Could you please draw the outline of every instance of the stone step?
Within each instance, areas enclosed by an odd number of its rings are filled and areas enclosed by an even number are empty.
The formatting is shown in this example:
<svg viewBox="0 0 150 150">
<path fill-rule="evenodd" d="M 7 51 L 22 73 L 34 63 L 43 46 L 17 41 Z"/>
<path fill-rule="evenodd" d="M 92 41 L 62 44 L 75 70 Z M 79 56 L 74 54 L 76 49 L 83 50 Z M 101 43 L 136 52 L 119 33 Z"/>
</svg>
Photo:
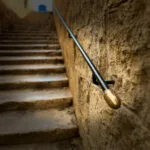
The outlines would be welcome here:
<svg viewBox="0 0 150 150">
<path fill-rule="evenodd" d="M 52 40 L 54 41 L 50 40 L 0 40 L 0 45 L 5 44 L 3 45 L 8 44 L 59 44 L 58 40 Z"/>
<path fill-rule="evenodd" d="M 78 138 L 73 138 L 65 140 L 63 140 L 55 142 L 38 143 L 29 144 L 13 145 L 6 145 L 0 146 L 0 150 L 84 150 L 84 149 L 82 145 L 82 141 L 81 139 L 77 137 Z"/>
<path fill-rule="evenodd" d="M 51 31 L 53 30 L 49 27 L 44 28 L 46 27 L 42 28 L 44 27 L 34 27 L 20 26 L 16 26 L 18 27 L 14 27 L 11 31 L 19 31 L 17 30 L 22 31 L 22 30 L 25 31 L 29 31 L 27 30 L 32 31 L 43 31 L 44 30 L 45 31 L 46 30 L 54 32 L 55 31 Z"/>
<path fill-rule="evenodd" d="M 28 34 L 24 35 L 17 35 L 13 34 L 9 35 L 4 34 L 0 36 L 0 37 L 7 38 L 34 38 L 38 37 L 39 38 L 43 38 L 50 37 L 54 39 L 58 39 L 57 36 L 53 36 L 46 34 L 48 35 L 41 35 L 37 34 L 33 35 L 26 35 Z"/>
<path fill-rule="evenodd" d="M 51 34 L 55 34 L 56 36 L 56 32 L 52 32 L 52 31 L 47 29 L 43 30 L 40 29 L 36 30 L 29 30 L 21 29 L 23 30 L 19 29 L 15 29 L 17 30 L 12 30 L 8 32 L 8 30 L 3 30 L 4 33 L 46 33 L 44 32 L 48 33 L 47 32 Z"/>
<path fill-rule="evenodd" d="M 4 33 L 9 34 L 19 34 L 24 33 L 22 34 L 27 33 L 36 33 L 34 34 L 39 33 L 41 33 L 46 34 L 46 33 L 54 35 L 58 35 L 56 34 L 58 33 L 51 30 L 46 29 L 42 30 L 41 29 L 39 30 L 40 29 L 36 30 L 26 30 L 22 29 L 24 30 L 19 29 L 17 30 L 13 30 L 7 31 L 6 29 Z M 3 29 L 3 31 L 4 31 L 4 30 Z"/>
<path fill-rule="evenodd" d="M 1 50 L 6 49 L 4 50 L 18 49 L 29 49 L 30 48 L 31 49 L 40 48 L 55 49 L 60 49 L 60 45 L 58 44 L 15 44 L 17 45 L 13 44 L 8 44 L 10 45 L 4 44 L 6 45 L 2 44 L 1 43 L 0 48 Z"/>
<path fill-rule="evenodd" d="M 55 141 L 68 139 L 79 136 L 78 135 L 78 131 L 77 126 L 75 119 L 74 111 L 70 108 L 64 110 L 60 109 L 37 110 L 33 111 L 15 111 L 0 113 L 0 145 L 18 144 L 29 143 L 36 143 L 50 141 Z"/>
<path fill-rule="evenodd" d="M 22 51 L 18 50 L 6 50 L 8 51 L 4 50 L 0 50 L 0 56 L 20 56 L 18 57 L 23 56 L 61 56 L 62 55 L 62 51 L 60 50 L 20 50 Z"/>
<path fill-rule="evenodd" d="M 42 56 L 29 56 L 13 57 L 14 56 L 8 57 L 3 57 L 5 56 L 1 57 L 0 58 L 0 65 L 10 65 L 25 64 L 60 64 L 64 63 L 63 57 L 58 57 Z"/>
<path fill-rule="evenodd" d="M 48 33 L 13 33 L 15 34 L 11 33 L 2 33 L 4 34 L 0 34 L 0 36 L 40 36 L 41 38 L 41 36 L 45 37 L 46 36 L 57 37 L 57 35 L 50 34 Z"/>
<path fill-rule="evenodd" d="M 41 29 L 43 30 L 39 29 L 17 29 L 13 30 L 9 31 L 11 30 L 3 30 L 3 33 L 48 33 L 52 34 L 57 35 L 56 31 L 53 31 L 49 29 Z"/>
<path fill-rule="evenodd" d="M 55 65 L 49 64 L 45 64 L 39 65 L 41 64 L 36 65 L 32 64 L 33 65 L 0 65 L 0 75 L 22 75 L 27 74 L 25 75 L 38 74 L 42 74 L 57 73 L 64 73 L 65 71 L 65 66 L 63 64 Z"/>
<path fill-rule="evenodd" d="M 27 110 L 32 109 L 30 110 L 40 109 L 44 109 L 60 107 L 66 107 L 71 105 L 72 103 L 72 95 L 69 89 L 67 88 L 56 88 L 54 89 L 46 89 L 40 90 L 32 89 L 14 90 L 0 91 L 0 112 L 4 111 L 17 110 Z"/>
<path fill-rule="evenodd" d="M 11 38 L 15 39 L 24 38 L 33 39 L 31 38 L 35 39 L 40 38 L 38 39 L 42 38 L 40 39 L 44 38 L 44 39 L 48 38 L 55 39 L 59 39 L 57 37 L 53 36 L 48 36 L 50 35 L 46 36 L 27 36 L 23 35 L 17 36 L 14 35 L 10 36 L 4 35 L 6 36 L 2 35 L 4 36 L 0 36 L 0 39 L 4 39 Z"/>
<path fill-rule="evenodd" d="M 58 38 L 50 37 L 51 36 L 44 37 L 40 36 L 42 37 L 34 36 L 30 37 L 32 36 L 25 36 L 27 37 L 23 36 L 17 37 L 19 36 L 15 37 L 17 36 L 8 36 L 10 37 L 6 36 L 1 36 L 0 38 L 0 42 L 2 40 L 45 40 L 58 41 Z"/>
<path fill-rule="evenodd" d="M 66 87 L 68 86 L 68 79 L 65 74 L 50 74 L 46 75 L 39 74 L 35 75 L 10 75 L 0 76 L 0 90 L 4 90 L 19 89 L 36 89 L 49 88 Z"/>
</svg>

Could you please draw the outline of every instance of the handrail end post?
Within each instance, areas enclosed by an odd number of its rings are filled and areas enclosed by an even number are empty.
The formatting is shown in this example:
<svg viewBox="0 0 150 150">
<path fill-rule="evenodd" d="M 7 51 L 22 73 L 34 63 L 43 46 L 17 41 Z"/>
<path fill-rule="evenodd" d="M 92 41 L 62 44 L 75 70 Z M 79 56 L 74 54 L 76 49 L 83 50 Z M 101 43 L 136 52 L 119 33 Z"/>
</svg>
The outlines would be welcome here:
<svg viewBox="0 0 150 150">
<path fill-rule="evenodd" d="M 104 91 L 104 96 L 105 100 L 110 107 L 114 109 L 119 109 L 121 106 L 121 101 L 119 97 L 112 91 L 109 89 L 108 89 Z"/>
</svg>

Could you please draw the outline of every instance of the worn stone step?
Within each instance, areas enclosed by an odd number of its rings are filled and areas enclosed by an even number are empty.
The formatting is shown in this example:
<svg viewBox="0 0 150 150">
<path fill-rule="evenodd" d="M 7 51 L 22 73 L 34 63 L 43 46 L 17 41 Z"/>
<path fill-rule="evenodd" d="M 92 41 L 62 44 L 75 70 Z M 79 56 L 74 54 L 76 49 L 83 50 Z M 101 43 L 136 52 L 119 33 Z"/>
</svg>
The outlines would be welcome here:
<svg viewBox="0 0 150 150">
<path fill-rule="evenodd" d="M 47 50 L 20 50 L 22 51 L 18 50 L 6 50 L 8 51 L 4 50 L 0 50 L 0 56 L 20 56 L 18 57 L 23 56 L 61 56 L 62 55 L 62 51 L 60 50 L 49 50 L 45 49 Z"/>
<path fill-rule="evenodd" d="M 16 26 L 18 27 L 14 27 L 11 31 L 19 31 L 17 30 L 22 31 L 22 30 L 25 31 L 29 31 L 27 30 L 32 31 L 42 31 L 45 30 L 43 31 L 47 30 L 53 32 L 55 31 L 51 31 L 53 30 L 49 27 L 43 27 L 45 28 L 41 27 L 34 27 L 20 26 Z"/>
<path fill-rule="evenodd" d="M 17 34 L 22 35 L 33 35 L 31 34 L 36 35 L 46 35 L 57 36 L 57 34 L 55 33 L 49 32 L 47 31 L 43 32 L 45 31 L 38 32 L 40 31 L 33 31 L 23 32 L 19 32 L 15 31 L 17 32 L 5 32 L 0 34 L 0 35 L 4 34 L 3 35 L 7 34 L 5 35 L 19 35 Z"/>
<path fill-rule="evenodd" d="M 16 35 L 10 34 L 12 35 L 1 35 L 0 37 L 3 37 L 4 39 L 9 38 L 19 38 L 17 39 L 22 38 L 34 38 L 32 39 L 37 38 L 45 38 L 50 37 L 54 39 L 58 39 L 57 36 L 45 35 L 37 35 L 39 34 L 35 35 Z"/>
<path fill-rule="evenodd" d="M 58 40 L 0 40 L 0 45 L 5 44 L 3 45 L 7 44 L 11 44 L 9 45 L 14 44 L 59 44 Z"/>
<path fill-rule="evenodd" d="M 49 30 L 19 30 L 21 31 L 17 30 L 11 30 L 11 31 L 0 33 L 1 34 L 33 34 L 31 33 L 36 34 L 37 33 L 48 34 L 55 35 L 56 37 L 57 33 L 55 32 L 53 32 Z"/>
<path fill-rule="evenodd" d="M 25 64 L 59 64 L 64 63 L 63 57 L 58 57 L 42 56 L 28 56 L 16 57 L 10 56 L 12 57 L 6 57 L 2 56 L 4 57 L 0 57 L 0 65 L 10 65 Z"/>
<path fill-rule="evenodd" d="M 60 45 L 58 44 L 15 44 L 17 45 L 13 44 L 7 44 L 9 45 L 5 44 L 6 45 L 2 44 L 1 43 L 0 48 L 2 50 L 6 49 L 4 50 L 18 49 L 30 49 L 28 48 L 32 49 L 39 48 L 40 50 L 40 48 L 55 49 L 60 49 Z"/>
<path fill-rule="evenodd" d="M 16 90 L 0 91 L 0 112 L 4 111 L 17 110 L 38 109 L 44 109 L 60 107 L 66 107 L 71 105 L 72 103 L 72 95 L 69 89 L 67 88 L 56 88 L 54 89 L 45 89 L 41 90 L 35 89 L 26 89 L 20 90 L 21 89 Z"/>
<path fill-rule="evenodd" d="M 5 36 L 3 37 L 7 36 L 11 37 L 9 36 L 15 36 L 15 37 L 19 36 L 17 37 L 22 36 L 27 36 L 36 37 L 34 36 L 43 37 L 47 36 L 51 37 L 49 36 L 57 38 L 57 37 L 58 36 L 47 33 L 18 33 L 14 34 L 10 33 L 12 34 L 8 33 L 2 33 L 4 34 L 0 34 L 0 36 Z"/>
<path fill-rule="evenodd" d="M 8 32 L 8 30 L 2 30 L 6 32 L 3 33 L 31 33 L 29 32 L 34 33 L 45 33 L 46 32 L 51 33 L 56 35 L 56 32 L 52 31 L 49 29 L 35 29 L 37 30 L 33 29 L 31 30 L 29 29 L 14 29 L 16 30 L 12 30 Z"/>
<path fill-rule="evenodd" d="M 82 142 L 81 138 L 76 137 L 78 138 L 73 138 L 65 140 L 63 140 L 55 142 L 38 143 L 29 144 L 13 145 L 6 145 L 0 146 L 0 150 L 84 150 L 83 145 L 82 147 Z"/>
<path fill-rule="evenodd" d="M 48 32 L 34 32 L 30 31 L 28 32 L 17 32 L 19 33 L 15 32 L 17 33 L 5 32 L 0 34 L 0 36 L 6 35 L 7 36 L 21 36 L 19 35 L 26 36 L 52 36 L 57 37 L 57 34 L 52 33 Z"/>
<path fill-rule="evenodd" d="M 63 64 L 55 65 L 49 64 L 45 64 L 39 65 L 41 64 L 36 65 L 32 64 L 33 65 L 0 65 L 0 75 L 12 75 L 17 74 L 15 75 L 34 74 L 42 74 L 57 73 L 64 73 L 65 71 L 65 66 Z"/>
<path fill-rule="evenodd" d="M 34 143 L 50 141 L 55 141 L 69 139 L 73 137 L 77 137 L 78 135 L 78 131 L 77 127 L 74 113 L 72 109 L 70 108 L 69 108 L 64 110 L 60 109 L 39 110 L 33 111 L 16 111 L 0 113 L 0 144 L 2 145 L 17 144 L 30 143 Z"/>
<path fill-rule="evenodd" d="M 27 43 L 28 42 L 59 42 L 58 39 L 53 39 L 55 40 L 51 39 L 40 39 L 42 40 L 38 39 L 40 40 L 34 39 L 24 39 L 26 40 L 22 39 L 17 40 L 15 39 L 1 39 L 0 42 L 12 42 L 12 43 L 16 42 L 20 43 L 23 42 Z M 37 38 L 37 37 L 36 36 L 36 38 Z"/>
<path fill-rule="evenodd" d="M 29 37 L 31 36 L 25 36 L 27 37 L 22 36 L 18 37 L 13 36 L 7 37 L 9 36 L 2 36 L 0 37 L 0 41 L 3 40 L 50 40 L 55 41 L 53 40 L 58 41 L 58 38 L 50 37 L 51 36 L 44 37 L 40 36 L 42 37 L 35 36 Z"/>
<path fill-rule="evenodd" d="M 10 75 L 0 76 L 0 90 L 4 90 L 17 89 L 37 89 L 48 88 L 63 87 L 67 87 L 68 85 L 68 79 L 65 74 L 55 74 L 43 75 L 39 74 L 37 75 Z"/>
<path fill-rule="evenodd" d="M 23 36 L 17 36 L 13 35 L 11 36 L 0 36 L 0 39 L 47 39 L 45 38 L 57 39 L 58 41 L 58 38 L 53 36 L 27 36 L 21 35 Z"/>
<path fill-rule="evenodd" d="M 3 33 L 13 33 L 11 34 L 18 33 L 48 33 L 52 34 L 57 35 L 56 32 L 57 31 L 53 31 L 49 29 L 42 29 L 44 30 L 38 29 L 17 29 L 13 30 L 9 31 L 11 30 L 3 30 L 2 34 Z"/>
</svg>

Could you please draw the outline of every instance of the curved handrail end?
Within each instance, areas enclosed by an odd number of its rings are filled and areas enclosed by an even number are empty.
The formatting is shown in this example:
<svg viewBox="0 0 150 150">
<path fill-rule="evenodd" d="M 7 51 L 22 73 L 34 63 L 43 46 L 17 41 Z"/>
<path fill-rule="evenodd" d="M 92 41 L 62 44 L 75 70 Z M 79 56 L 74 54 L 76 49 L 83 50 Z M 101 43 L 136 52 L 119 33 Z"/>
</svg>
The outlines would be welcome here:
<svg viewBox="0 0 150 150">
<path fill-rule="evenodd" d="M 121 106 L 121 101 L 119 97 L 112 91 L 109 89 L 108 89 L 104 91 L 104 96 L 105 100 L 110 107 L 114 109 L 119 109 Z"/>
</svg>

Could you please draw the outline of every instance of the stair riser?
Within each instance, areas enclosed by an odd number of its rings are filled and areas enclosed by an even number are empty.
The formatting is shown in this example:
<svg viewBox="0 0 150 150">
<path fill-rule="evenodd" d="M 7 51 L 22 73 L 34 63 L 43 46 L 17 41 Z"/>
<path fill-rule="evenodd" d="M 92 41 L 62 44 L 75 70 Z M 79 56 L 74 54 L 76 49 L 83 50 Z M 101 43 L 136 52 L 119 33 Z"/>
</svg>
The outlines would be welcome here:
<svg viewBox="0 0 150 150">
<path fill-rule="evenodd" d="M 61 98 L 61 99 L 45 100 L 44 99 L 40 101 L 31 102 L 33 101 L 27 102 L 11 102 L 0 104 L 0 112 L 8 111 L 23 110 L 35 110 L 39 109 L 43 110 L 41 109 L 57 108 L 61 107 L 62 108 L 68 107 L 72 105 L 72 98 Z"/>
<path fill-rule="evenodd" d="M 9 30 L 3 30 L 3 32 L 8 33 L 21 33 L 19 32 L 23 33 L 27 33 L 25 32 L 30 33 L 30 31 L 34 33 L 39 33 L 39 32 L 42 33 L 48 32 L 49 33 L 54 34 L 56 33 L 52 33 L 50 29 L 51 28 L 47 29 L 42 29 L 44 30 L 39 29 L 35 30 L 36 29 L 31 30 L 25 29 L 27 30 L 23 29 L 16 29 L 9 32 L 7 31 Z M 36 31 L 37 31 L 38 32 L 36 32 Z"/>
<path fill-rule="evenodd" d="M 17 41 L 15 42 L 16 41 L 13 42 L 9 41 L 11 42 L 7 41 L 6 42 L 0 41 L 0 46 L 2 44 L 6 45 L 4 44 L 9 44 L 7 45 L 11 44 L 9 45 L 15 44 L 13 45 L 20 44 L 58 44 L 60 43 L 56 41 L 55 43 L 55 41 L 51 42 L 52 41 L 48 42 L 50 41 L 42 41 L 44 42 L 40 41 L 39 42 L 37 41 L 32 41 L 34 42 L 30 41 L 28 42 L 24 42 L 20 41 L 22 42 Z"/>
<path fill-rule="evenodd" d="M 41 40 L 45 40 L 58 41 L 58 39 L 57 38 L 47 37 L 2 37 L 4 38 L 0 37 L 0 41 L 5 40 L 16 40 L 14 41 L 18 40 L 16 41 L 23 40 L 37 40 L 37 41 Z"/>
<path fill-rule="evenodd" d="M 23 31 L 19 30 L 21 31 L 17 31 L 5 32 L 1 33 L 4 34 L 10 34 L 8 35 L 15 34 L 35 34 L 33 35 L 40 33 L 38 34 L 48 35 L 52 35 L 57 36 L 57 34 L 55 33 L 53 33 L 47 30 L 43 31 L 36 31 L 38 32 L 34 31 Z"/>
<path fill-rule="evenodd" d="M 8 34 L 2 34 L 4 35 L 0 35 L 2 37 L 19 37 L 17 38 L 22 37 L 30 37 L 28 38 L 33 37 L 33 38 L 36 37 L 40 37 L 38 38 L 42 37 L 40 38 L 50 37 L 54 37 L 52 38 L 57 39 L 57 36 L 52 35 L 48 35 L 47 33 L 47 35 L 37 34 L 12 34 L 8 35 L 10 34 L 6 35 Z"/>
<path fill-rule="evenodd" d="M 42 59 L 44 60 L 19 60 L 9 61 L 11 60 L 1 61 L 0 59 L 0 65 L 11 65 L 24 64 L 22 65 L 29 64 L 63 64 L 64 62 L 64 60 L 62 59 L 48 60 Z"/>
<path fill-rule="evenodd" d="M 49 30 L 25 30 L 27 31 L 19 30 L 15 30 L 13 31 L 9 31 L 11 32 L 7 31 L 4 32 L 3 30 L 3 33 L 8 34 L 24 34 L 29 33 L 29 34 L 33 33 L 34 34 L 38 33 L 47 34 L 55 35 L 56 37 L 56 33 L 52 32 Z M 37 31 L 37 32 L 36 33 L 36 31 Z"/>
<path fill-rule="evenodd" d="M 31 39 L 28 40 L 20 39 L 16 41 L 16 39 L 12 40 L 14 39 L 5 39 L 7 40 L 4 39 L 0 40 L 1 43 L 18 43 L 16 44 L 23 43 L 29 43 L 27 42 L 35 44 L 37 41 L 38 44 L 43 43 L 47 43 L 45 44 L 50 43 L 52 43 L 53 44 L 57 42 L 58 43 L 59 43 L 57 39 L 42 39 L 36 40 L 38 39 L 29 40 Z"/>
<path fill-rule="evenodd" d="M 52 131 L 46 131 L 36 132 L 24 134 L 8 135 L 0 135 L 0 145 L 7 145 L 24 144 L 41 143 L 46 142 L 53 142 L 62 140 L 66 140 L 71 138 L 78 137 L 79 135 L 78 130 L 75 126 L 74 128 L 68 129 L 59 129 Z"/>
<path fill-rule="evenodd" d="M 12 32 L 11 30 L 10 32 L 7 30 L 3 30 L 2 34 L 6 34 L 4 33 L 9 34 L 7 33 L 14 34 L 19 34 L 24 33 L 22 34 L 27 34 L 30 33 L 28 34 L 34 33 L 32 34 L 41 33 L 43 34 L 48 33 L 53 35 L 57 35 L 54 33 L 54 34 L 50 31 L 52 30 L 38 30 L 40 29 L 36 30 L 26 30 L 25 32 L 25 29 L 21 29 L 19 30 L 15 30 Z"/>
<path fill-rule="evenodd" d="M 7 54 L 7 52 L 3 53 L 0 52 L 0 56 L 20 56 L 18 57 L 23 56 L 62 56 L 62 53 L 60 52 L 49 52 L 45 53 L 44 52 L 42 53 L 37 53 L 39 52 L 35 53 L 37 52 L 30 53 L 32 52 L 28 53 L 17 53 L 13 52 L 13 53 L 8 52 Z"/>
<path fill-rule="evenodd" d="M 61 81 L 57 81 L 43 82 L 23 82 L 19 83 L 21 82 L 15 83 L 0 83 L 0 90 L 8 90 L 23 89 L 35 89 L 50 88 L 65 87 L 69 86 L 68 85 L 68 80 L 59 80 Z"/>
<path fill-rule="evenodd" d="M 7 36 L 16 36 L 21 35 L 25 36 L 23 35 L 28 36 L 51 36 L 58 37 L 56 36 L 58 35 L 47 32 L 43 33 L 45 32 L 24 32 L 26 33 L 22 32 L 17 32 L 13 33 L 7 32 L 3 32 L 5 33 L 1 33 L 0 36 L 6 35 Z"/>
<path fill-rule="evenodd" d="M 12 29 L 14 30 L 10 30 L 14 32 L 19 31 L 25 31 L 23 32 L 32 31 L 50 31 L 53 29 L 48 27 L 49 28 L 42 28 L 41 30 L 41 27 L 37 27 L 39 28 L 35 27 L 31 28 L 26 26 L 17 26 Z M 7 28 L 6 30 L 8 30 Z"/>
<path fill-rule="evenodd" d="M 44 38 L 42 39 L 46 38 L 50 38 L 50 37 L 54 39 L 59 39 L 57 37 L 48 35 L 1 35 L 0 37 L 3 37 L 3 39 L 8 38 L 19 38 L 17 39 L 22 38 L 30 38 L 28 39 L 33 38 L 33 39 L 36 38 L 34 39 L 39 38 Z"/>
<path fill-rule="evenodd" d="M 65 72 L 65 68 L 61 68 L 53 69 L 55 68 L 51 69 L 35 69 L 37 70 L 32 69 L 26 70 L 28 69 L 22 70 L 15 69 L 13 70 L 6 70 L 0 71 L 0 75 L 27 75 L 40 74 L 44 74 L 59 73 L 64 73 Z"/>
<path fill-rule="evenodd" d="M 1 36 L 0 37 L 1 40 L 8 39 L 31 39 L 36 40 L 34 39 L 38 40 L 37 39 L 41 40 L 52 39 L 58 40 L 58 38 L 53 36 L 3 36 L 5 35 Z"/>
<path fill-rule="evenodd" d="M 29 32 L 31 31 L 25 32 L 20 32 L 14 31 L 16 32 L 4 32 L 0 34 L 0 35 L 4 34 L 9 35 L 19 35 L 17 34 L 21 35 L 19 34 L 23 35 L 21 34 L 25 35 L 24 34 L 30 35 L 31 34 L 35 35 L 39 34 L 43 35 L 47 35 L 58 36 L 56 34 L 51 32 L 45 31 L 46 32 L 42 31 L 41 32 L 37 31 L 38 32 L 33 31 Z"/>
<path fill-rule="evenodd" d="M 6 29 L 2 30 L 3 32 L 7 33 L 14 33 L 18 32 L 16 33 L 20 32 L 18 33 L 23 32 L 23 33 L 26 32 L 31 32 L 29 31 L 34 32 L 36 33 L 36 31 L 39 32 L 43 32 L 41 33 L 48 32 L 52 34 L 56 34 L 50 31 L 52 30 L 50 28 L 42 29 L 43 30 L 39 29 L 34 29 L 28 30 L 30 29 L 18 28 L 20 29 L 16 29 L 10 30 Z M 9 32 L 9 31 L 10 31 L 11 32 Z"/>
<path fill-rule="evenodd" d="M 46 49 L 51 50 L 55 49 L 56 50 L 60 49 L 60 46 L 34 46 L 30 47 L 32 46 L 27 47 L 29 46 L 23 47 L 14 47 L 16 46 L 12 47 L 8 46 L 9 47 L 0 47 L 0 50 L 18 50 L 23 49 L 21 50 L 28 49 L 26 50 L 31 49 L 37 49 L 35 50 L 40 49 Z"/>
</svg>

